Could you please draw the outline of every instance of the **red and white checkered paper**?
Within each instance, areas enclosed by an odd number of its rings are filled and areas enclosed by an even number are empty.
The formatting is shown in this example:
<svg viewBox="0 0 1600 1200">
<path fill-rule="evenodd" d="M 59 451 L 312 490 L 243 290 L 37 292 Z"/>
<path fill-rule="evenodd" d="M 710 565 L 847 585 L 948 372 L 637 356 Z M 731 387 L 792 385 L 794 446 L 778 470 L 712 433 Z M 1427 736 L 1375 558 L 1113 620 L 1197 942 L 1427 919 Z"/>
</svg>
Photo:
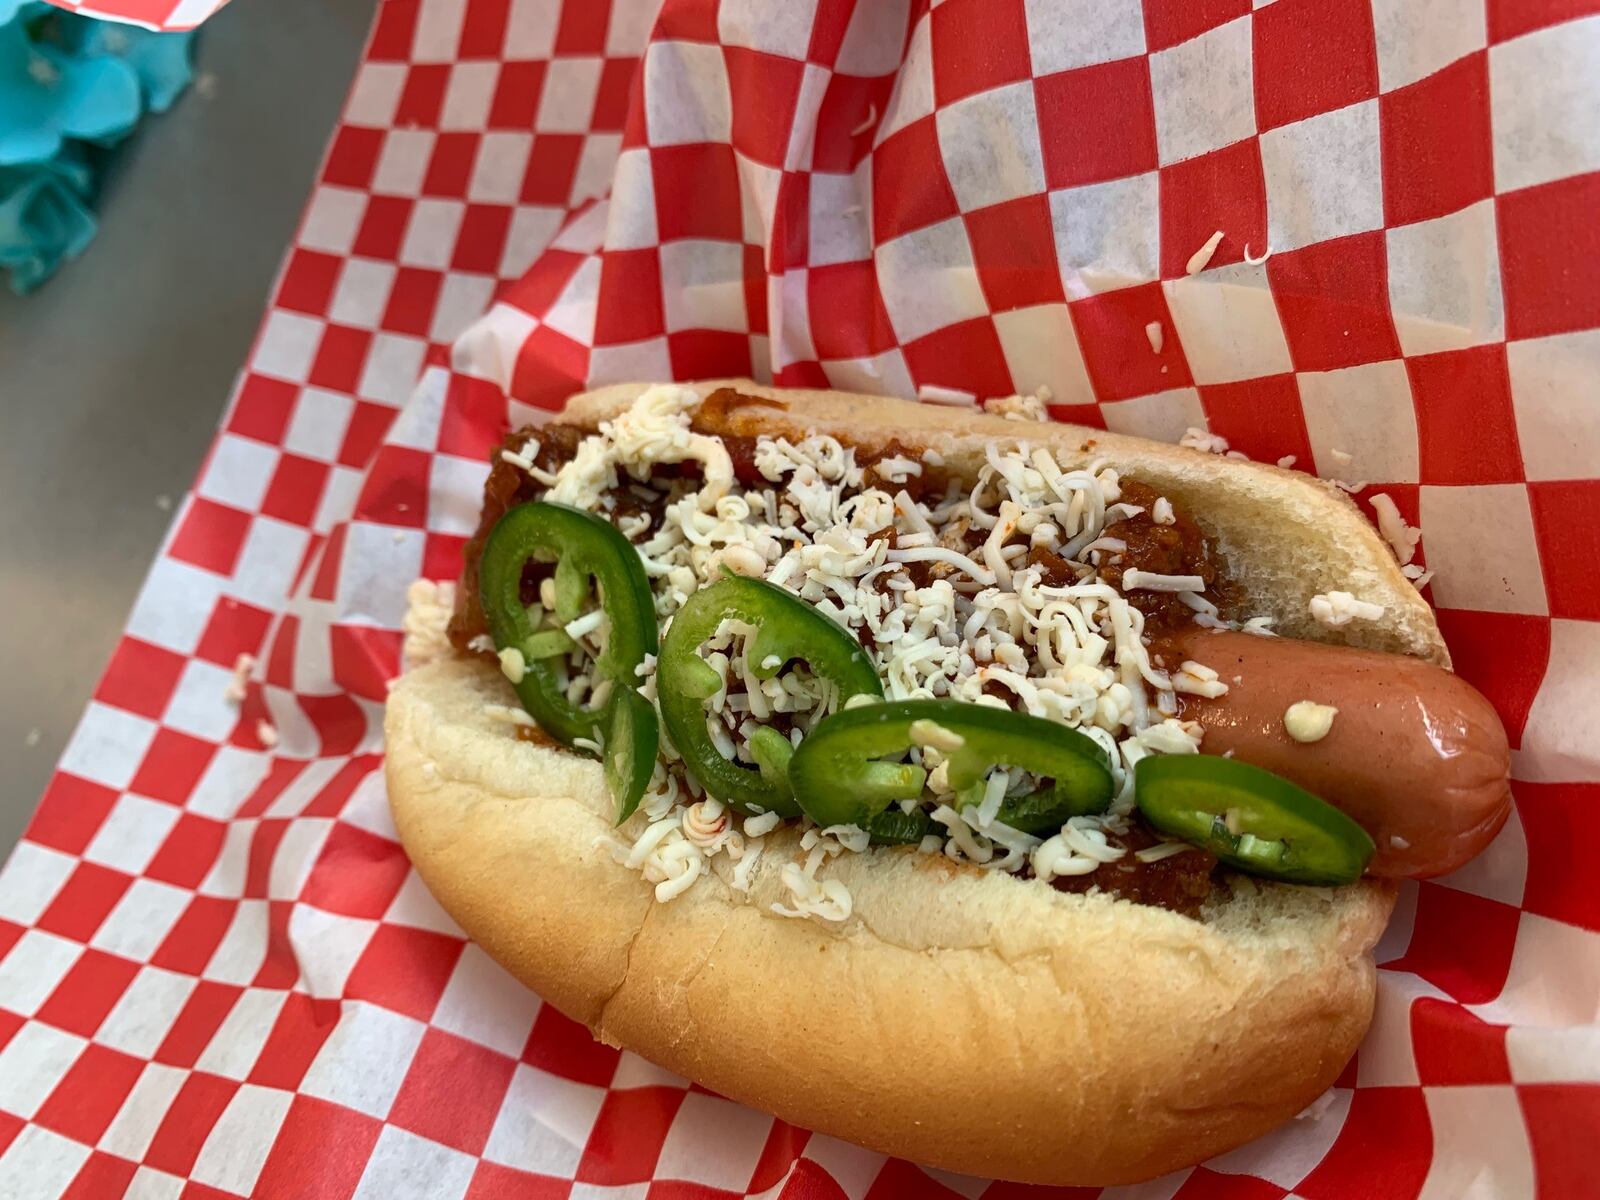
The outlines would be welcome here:
<svg viewBox="0 0 1600 1200">
<path fill-rule="evenodd" d="M 923 1171 L 774 1121 L 605 1047 L 513 983 L 430 901 L 396 843 L 381 783 L 380 714 L 409 580 L 454 577 L 497 433 L 588 383 L 731 374 L 907 395 L 926 383 L 996 394 L 1049 385 L 1059 417 L 1169 438 L 1203 423 L 1255 457 L 1368 480 L 1422 527 L 1434 598 L 1461 672 L 1497 703 L 1515 749 L 1516 815 L 1488 853 L 1454 877 L 1407 887 L 1384 944 L 1377 1020 L 1325 1112 L 1194 1170 L 1110 1194 L 1122 1199 L 1600 1196 L 1591 1158 L 1600 1120 L 1600 901 L 1591 866 L 1600 833 L 1600 756 L 1589 733 L 1600 692 L 1600 192 L 1600 18 L 1589 0 L 1143 0 L 666 0 L 392 0 L 384 5 L 299 234 L 222 429 L 30 829 L 0 876 L 0 1195 L 28 1200 L 122 1196 L 336 1198 L 1019 1197 L 1037 1192 Z M 238 653 L 262 660 L 242 709 L 222 700 Z M 1225 235 L 1208 271 L 1190 278 L 1184 264 L 1216 228 Z"/>
<path fill-rule="evenodd" d="M 46 0 L 57 7 L 86 16 L 138 25 L 157 30 L 177 31 L 194 29 L 225 5 L 229 0 Z"/>
</svg>

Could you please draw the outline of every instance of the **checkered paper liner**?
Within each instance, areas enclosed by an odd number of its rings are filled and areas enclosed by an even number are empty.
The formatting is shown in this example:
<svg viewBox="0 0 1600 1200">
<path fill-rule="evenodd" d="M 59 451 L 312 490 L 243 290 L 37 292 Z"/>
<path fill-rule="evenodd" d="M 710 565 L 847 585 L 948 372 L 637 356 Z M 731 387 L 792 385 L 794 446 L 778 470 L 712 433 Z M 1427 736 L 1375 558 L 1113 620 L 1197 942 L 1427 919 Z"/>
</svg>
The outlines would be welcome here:
<svg viewBox="0 0 1600 1200">
<path fill-rule="evenodd" d="M 1105 1194 L 1123 1199 L 1600 1196 L 1589 1151 L 1600 1126 L 1600 900 L 1588 867 L 1600 830 L 1600 760 L 1587 733 L 1600 688 L 1600 225 L 1600 19 L 1586 3 L 1149 0 L 849 0 L 560 3 L 556 0 L 394 0 L 384 5 L 274 298 L 219 433 L 34 820 L 0 877 L 0 1197 L 95 1197 L 871 1197 L 1047 1194 L 922 1170 L 777 1122 L 596 1043 L 466 942 L 408 869 L 387 813 L 381 773 L 381 710 L 409 580 L 454 576 L 496 434 L 589 383 L 730 374 L 906 395 L 927 384 L 996 395 L 1048 385 L 1057 417 L 1167 438 L 1204 424 L 1256 458 L 1369 481 L 1422 528 L 1432 595 L 1461 672 L 1496 702 L 1514 745 L 1516 815 L 1486 855 L 1450 878 L 1408 886 L 1383 945 L 1375 1026 L 1319 1114 L 1189 1172 Z M 223 700 L 239 653 L 260 659 L 242 705 Z M 1218 227 L 1225 235 L 1203 274 L 1184 266 Z"/>
<path fill-rule="evenodd" d="M 194 29 L 224 6 L 229 0 L 46 0 L 57 7 L 86 16 L 138 25 L 157 30 L 177 31 Z"/>
</svg>

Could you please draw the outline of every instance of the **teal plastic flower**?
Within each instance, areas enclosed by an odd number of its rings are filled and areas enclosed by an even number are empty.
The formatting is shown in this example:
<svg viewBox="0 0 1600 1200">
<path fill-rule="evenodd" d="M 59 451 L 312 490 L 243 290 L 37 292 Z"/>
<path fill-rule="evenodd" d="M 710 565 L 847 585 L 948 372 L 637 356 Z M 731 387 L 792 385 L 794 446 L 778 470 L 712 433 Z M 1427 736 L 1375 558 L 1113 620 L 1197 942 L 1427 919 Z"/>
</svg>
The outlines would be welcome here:
<svg viewBox="0 0 1600 1200">
<path fill-rule="evenodd" d="M 146 108 L 153 113 L 165 113 L 191 82 L 193 32 L 160 32 L 79 17 L 72 22 L 73 43 L 76 54 L 85 57 L 104 55 L 116 57 L 127 63 L 137 75 L 144 94 Z"/>
<path fill-rule="evenodd" d="M 44 162 L 59 152 L 66 137 L 106 144 L 124 136 L 138 120 L 142 109 L 139 76 L 127 62 L 115 57 L 74 58 L 51 45 L 35 41 L 28 32 L 26 20 L 14 20 L 0 28 L 0 167 Z"/>
<path fill-rule="evenodd" d="M 15 167 L 0 167 L 0 267 L 9 271 L 11 290 L 24 295 L 48 278 L 62 262 L 78 256 L 92 240 L 98 225 L 86 202 L 93 185 L 93 172 L 80 154 L 69 149 L 52 161 Z"/>
</svg>

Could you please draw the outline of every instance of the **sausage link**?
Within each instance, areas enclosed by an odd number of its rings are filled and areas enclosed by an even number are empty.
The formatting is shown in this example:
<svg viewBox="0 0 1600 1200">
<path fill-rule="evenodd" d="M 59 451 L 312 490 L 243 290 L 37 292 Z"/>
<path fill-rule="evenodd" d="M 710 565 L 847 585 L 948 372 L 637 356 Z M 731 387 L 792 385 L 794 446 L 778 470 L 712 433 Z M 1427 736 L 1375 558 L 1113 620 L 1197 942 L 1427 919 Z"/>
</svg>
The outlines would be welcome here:
<svg viewBox="0 0 1600 1200">
<path fill-rule="evenodd" d="M 1509 748 L 1503 725 L 1490 703 L 1464 680 L 1440 667 L 1397 655 L 1223 631 L 1194 630 L 1160 641 L 1151 651 L 1171 669 L 1187 658 L 1215 669 L 1230 690 L 1215 700 L 1180 694 L 1180 716 L 1204 726 L 1203 752 L 1233 756 L 1285 777 L 1345 811 L 1368 831 L 1378 847 L 1367 873 L 1387 877 L 1439 875 L 1459 867 L 1484 848 L 1504 824 L 1510 811 Z M 1302 700 L 1338 708 L 1329 733 L 1318 741 L 1301 744 L 1284 729 L 1285 710 Z"/>
</svg>

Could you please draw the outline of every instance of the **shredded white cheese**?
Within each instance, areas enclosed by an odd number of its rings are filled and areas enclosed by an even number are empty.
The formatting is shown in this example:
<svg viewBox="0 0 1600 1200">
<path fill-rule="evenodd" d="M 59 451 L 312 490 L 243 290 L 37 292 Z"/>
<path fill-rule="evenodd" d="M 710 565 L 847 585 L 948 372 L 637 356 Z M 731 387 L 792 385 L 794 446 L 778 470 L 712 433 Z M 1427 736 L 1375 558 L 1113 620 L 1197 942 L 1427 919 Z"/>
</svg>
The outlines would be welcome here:
<svg viewBox="0 0 1600 1200">
<path fill-rule="evenodd" d="M 1421 530 L 1406 523 L 1392 497 L 1385 493 L 1376 493 L 1370 499 L 1377 517 L 1379 531 L 1389 545 L 1399 563 L 1410 564 L 1421 537 Z"/>
<path fill-rule="evenodd" d="M 1178 441 L 1180 446 L 1216 454 L 1227 454 L 1229 450 L 1229 442 L 1224 438 L 1197 427 L 1189 427 Z"/>
<path fill-rule="evenodd" d="M 1153 321 L 1146 324 L 1145 332 L 1153 354 L 1159 355 L 1162 351 L 1164 343 L 1164 330 L 1162 324 L 1158 321 Z"/>
<path fill-rule="evenodd" d="M 1336 707 L 1302 699 L 1291 706 L 1283 714 L 1283 727 L 1289 736 L 1299 743 L 1308 744 L 1322 740 L 1331 730 L 1334 719 L 1339 711 Z"/>
<path fill-rule="evenodd" d="M 1205 269 L 1209 263 L 1224 235 L 1222 230 L 1218 230 L 1192 255 L 1186 264 L 1185 270 L 1187 275 L 1194 275 Z"/>
<path fill-rule="evenodd" d="M 1349 592 L 1334 591 L 1324 594 L 1313 595 L 1309 603 L 1309 611 L 1313 618 L 1321 624 L 1331 627 L 1340 627 L 1354 620 L 1379 620 L 1386 612 L 1382 605 L 1359 599 Z"/>
<path fill-rule="evenodd" d="M 446 631 L 455 602 L 455 583 L 417 579 L 407 588 L 407 609 L 402 621 L 403 638 L 402 649 L 403 662 L 407 669 L 414 669 L 447 655 L 450 647 Z"/>
</svg>

